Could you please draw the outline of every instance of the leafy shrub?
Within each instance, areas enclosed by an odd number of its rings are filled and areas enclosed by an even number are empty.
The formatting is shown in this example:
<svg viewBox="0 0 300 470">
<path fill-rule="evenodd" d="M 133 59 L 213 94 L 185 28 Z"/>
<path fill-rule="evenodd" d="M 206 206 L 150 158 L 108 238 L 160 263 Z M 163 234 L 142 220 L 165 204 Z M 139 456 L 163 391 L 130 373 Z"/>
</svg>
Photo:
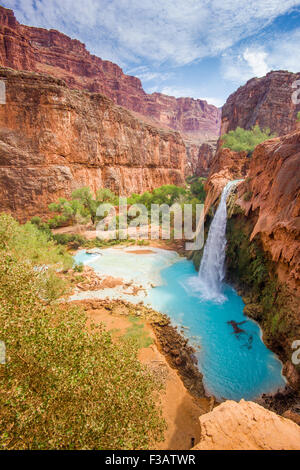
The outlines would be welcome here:
<svg viewBox="0 0 300 470">
<path fill-rule="evenodd" d="M 70 220 L 69 217 L 68 217 L 64 215 L 55 215 L 55 216 L 48 220 L 48 226 L 52 229 L 59 228 L 68 225 Z"/>
<path fill-rule="evenodd" d="M 36 226 L 39 230 L 43 232 L 47 235 L 48 239 L 51 239 L 52 237 L 52 233 L 50 229 L 50 227 L 48 223 L 43 222 L 41 218 L 37 216 L 36 216 L 31 219 L 30 223 Z"/>
<path fill-rule="evenodd" d="M 76 263 L 73 268 L 75 272 L 79 272 L 79 273 L 83 272 L 84 268 L 84 265 L 81 261 L 80 263 Z"/>
<path fill-rule="evenodd" d="M 234 151 L 245 151 L 249 153 L 253 152 L 254 148 L 259 144 L 264 141 L 269 139 L 275 137 L 275 134 L 271 134 L 270 129 L 261 130 L 259 126 L 257 125 L 248 130 L 238 127 L 234 130 L 230 131 L 222 136 L 222 147 L 230 149 Z"/>
<path fill-rule="evenodd" d="M 150 346 L 153 342 L 153 341 L 148 332 L 145 330 L 144 325 L 138 318 L 134 317 L 129 317 L 129 322 L 130 320 L 131 325 L 129 328 L 128 327 L 124 336 L 126 338 L 130 338 L 134 341 L 135 341 L 138 347 L 141 348 L 146 348 Z"/>
<path fill-rule="evenodd" d="M 251 191 L 247 191 L 244 195 L 243 197 L 244 201 L 249 202 L 252 197 L 253 193 Z"/>
<path fill-rule="evenodd" d="M 49 240 L 48 234 L 38 229 L 35 225 L 28 223 L 21 225 L 8 214 L 0 214 L 0 250 L 5 249 L 8 251 L 13 251 L 16 257 L 21 260 L 25 257 L 37 267 L 47 265 L 49 269 L 52 265 L 60 269 L 67 269 L 71 267 L 73 263 L 73 259 L 62 246 L 57 246 L 54 240 Z"/>
<path fill-rule="evenodd" d="M 191 185 L 190 190 L 193 196 L 195 196 L 200 202 L 204 203 L 206 195 L 205 189 L 204 188 L 205 178 L 198 178 L 198 180 L 193 182 Z"/>
<path fill-rule="evenodd" d="M 56 260 L 56 268 L 60 266 L 64 251 L 59 257 L 58 247 L 47 241 L 33 224 L 21 226 L 9 216 L 1 215 L 0 220 L 0 338 L 6 345 L 6 364 L 0 366 L 0 449 L 114 449 L 147 449 L 162 439 L 165 425 L 156 404 L 159 387 L 148 370 L 139 362 L 135 342 L 127 338 L 113 342 L 109 333 L 94 325 L 87 328 L 87 318 L 80 310 L 52 302 L 61 293 L 59 285 L 50 280 L 56 276 L 56 269 L 51 271 L 44 266 L 36 266 L 43 260 L 48 267 Z M 34 258 L 32 250 L 27 248 L 33 246 L 38 250 L 38 258 Z"/>
<path fill-rule="evenodd" d="M 185 197 L 187 193 L 185 189 L 181 187 L 174 185 L 164 185 L 155 189 L 151 192 L 147 191 L 140 195 L 134 193 L 128 200 L 128 204 L 144 204 L 150 211 L 151 207 L 151 204 L 160 204 L 158 205 L 166 204 L 170 206 L 178 200 L 181 196 Z"/>
<path fill-rule="evenodd" d="M 69 234 L 65 233 L 67 234 L 57 234 L 53 235 L 53 239 L 57 244 L 66 245 L 70 244 L 74 244 L 74 243 L 79 246 L 84 246 L 86 241 L 86 239 L 80 235 L 78 234 Z"/>
<path fill-rule="evenodd" d="M 296 122 L 300 122 L 300 110 L 297 114 L 296 120 L 298 121 Z"/>
</svg>

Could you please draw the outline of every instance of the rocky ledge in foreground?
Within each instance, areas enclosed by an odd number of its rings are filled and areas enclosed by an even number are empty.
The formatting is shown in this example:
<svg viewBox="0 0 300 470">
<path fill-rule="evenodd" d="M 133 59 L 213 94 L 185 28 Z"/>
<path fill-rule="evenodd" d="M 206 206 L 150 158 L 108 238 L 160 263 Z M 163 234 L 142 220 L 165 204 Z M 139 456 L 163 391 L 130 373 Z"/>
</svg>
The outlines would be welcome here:
<svg viewBox="0 0 300 470">
<path fill-rule="evenodd" d="M 199 418 L 201 430 L 201 436 L 200 441 L 194 448 L 194 450 L 300 450 L 300 427 L 296 424 L 288 419 L 279 416 L 255 403 L 242 400 L 238 403 L 233 401 L 227 401 L 218 406 L 211 412 L 203 415 Z"/>
</svg>

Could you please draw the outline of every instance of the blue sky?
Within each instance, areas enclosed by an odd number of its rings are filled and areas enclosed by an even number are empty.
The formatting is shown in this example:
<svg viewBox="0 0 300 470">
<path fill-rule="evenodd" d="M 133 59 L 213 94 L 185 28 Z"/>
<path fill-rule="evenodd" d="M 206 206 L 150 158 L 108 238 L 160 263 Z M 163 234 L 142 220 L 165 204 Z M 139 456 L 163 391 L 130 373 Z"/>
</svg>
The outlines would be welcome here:
<svg viewBox="0 0 300 470">
<path fill-rule="evenodd" d="M 126 73 L 137 76 L 141 79 L 145 90 L 150 93 L 156 91 L 175 96 L 188 96 L 205 99 L 210 103 L 221 106 L 230 94 L 252 77 L 265 75 L 270 70 L 281 69 L 300 72 L 300 0 L 140 0 L 8 0 L 0 3 L 5 7 L 13 9 L 19 22 L 34 26 L 57 29 L 85 43 L 89 51 L 104 59 L 113 61 L 120 65 Z"/>
</svg>

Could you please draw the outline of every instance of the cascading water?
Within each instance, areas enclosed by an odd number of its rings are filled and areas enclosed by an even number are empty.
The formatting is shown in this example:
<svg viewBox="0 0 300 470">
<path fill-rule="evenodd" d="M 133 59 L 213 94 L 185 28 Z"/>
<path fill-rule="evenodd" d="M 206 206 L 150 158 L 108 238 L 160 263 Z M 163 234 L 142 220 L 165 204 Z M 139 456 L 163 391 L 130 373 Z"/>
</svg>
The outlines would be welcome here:
<svg viewBox="0 0 300 470">
<path fill-rule="evenodd" d="M 77 292 L 71 299 L 82 300 L 90 298 L 119 298 L 136 304 L 142 301 L 153 308 L 168 315 L 175 324 L 186 326 L 185 333 L 195 347 L 195 351 L 208 395 L 213 395 L 220 400 L 224 398 L 236 400 L 257 398 L 263 393 L 273 393 L 286 384 L 281 374 L 282 366 L 278 359 L 267 349 L 261 339 L 261 333 L 257 324 L 243 315 L 244 304 L 242 300 L 232 288 L 224 283 L 222 287 L 226 296 L 227 302 L 216 302 L 215 299 L 205 301 L 198 288 L 199 278 L 192 261 L 179 257 L 176 253 L 151 247 L 148 254 L 137 254 L 138 247 L 131 248 L 127 247 L 122 250 L 118 248 L 109 248 L 101 250 L 102 256 L 87 254 L 84 249 L 77 253 L 75 259 L 77 263 L 82 262 L 95 269 L 99 276 L 111 276 L 124 279 L 124 285 L 93 291 Z M 234 333 L 233 324 L 239 325 L 239 334 Z M 140 286 L 144 287 L 135 291 L 134 286 Z M 228 196 L 227 188 L 222 200 Z M 223 246 L 224 248 L 225 226 L 223 232 Z M 132 286 L 132 294 L 128 286 L 128 281 Z"/>
<path fill-rule="evenodd" d="M 229 182 L 225 187 L 222 193 L 220 202 L 218 208 L 211 224 L 204 250 L 199 272 L 198 281 L 198 289 L 201 293 L 201 297 L 205 300 L 213 300 L 219 302 L 226 300 L 222 292 L 222 284 L 225 274 L 225 258 L 226 236 L 227 212 L 226 204 L 228 196 L 234 187 L 240 180 L 235 180 Z"/>
</svg>

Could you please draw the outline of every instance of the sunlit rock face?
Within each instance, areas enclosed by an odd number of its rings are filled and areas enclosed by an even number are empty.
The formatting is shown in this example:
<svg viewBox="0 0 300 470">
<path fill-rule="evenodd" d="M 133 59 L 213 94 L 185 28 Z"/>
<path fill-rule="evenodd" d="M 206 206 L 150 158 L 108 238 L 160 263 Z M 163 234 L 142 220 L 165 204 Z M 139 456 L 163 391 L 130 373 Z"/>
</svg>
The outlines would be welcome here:
<svg viewBox="0 0 300 470">
<path fill-rule="evenodd" d="M 187 160 L 186 175 L 195 175 L 201 177 L 207 177 L 210 169 L 213 158 L 216 152 L 217 144 L 217 139 L 198 144 L 192 141 L 185 141 L 186 146 L 187 150 Z"/>
<path fill-rule="evenodd" d="M 69 196 L 76 187 L 89 186 L 94 191 L 101 187 L 108 187 L 123 195 L 151 190 L 164 184 L 172 184 L 181 185 L 184 181 L 185 155 L 185 147 L 180 134 L 170 130 L 158 128 L 142 121 L 127 110 L 114 104 L 111 100 L 99 94 L 69 89 L 63 81 L 51 77 L 30 72 L 18 72 L 10 69 L 0 68 L 0 79 L 6 80 L 6 105 L 0 106 L 0 210 L 13 212 L 21 221 L 33 215 L 43 215 L 47 209 L 47 205 L 61 196 Z"/>
<path fill-rule="evenodd" d="M 221 136 L 231 130 L 235 130 L 238 126 L 245 129 L 249 129 L 257 123 L 262 129 L 267 128 L 278 135 L 284 135 L 296 129 L 296 117 L 297 113 L 300 109 L 300 103 L 294 104 L 292 98 L 293 93 L 297 92 L 297 83 L 293 89 L 294 82 L 300 79 L 300 73 L 296 74 L 285 71 L 274 71 L 261 78 L 254 78 L 250 80 L 243 86 L 239 87 L 237 91 L 230 95 L 222 109 L 221 132 Z M 295 96 L 300 101 L 298 92 Z"/>
<path fill-rule="evenodd" d="M 255 403 L 242 400 L 238 403 L 233 401 L 227 401 L 216 407 L 212 412 L 205 414 L 200 417 L 201 436 L 200 441 L 194 448 L 194 450 L 300 450 L 300 427 L 290 420 L 277 415 Z"/>
<path fill-rule="evenodd" d="M 246 152 L 236 152 L 226 148 L 219 148 L 219 149 L 213 158 L 210 164 L 210 169 L 205 187 L 206 193 L 207 194 L 205 202 L 205 214 L 207 214 L 210 208 L 218 199 L 227 183 L 232 180 L 245 178 L 249 167 L 250 160 Z"/>
<path fill-rule="evenodd" d="M 144 91 L 140 80 L 136 77 L 125 75 L 119 66 L 109 61 L 105 61 L 89 53 L 84 44 L 57 31 L 25 26 L 18 23 L 12 10 L 0 7 L 0 64 L 7 67 L 11 67 L 18 70 L 31 70 L 45 73 L 64 80 L 71 88 L 84 89 L 93 92 L 99 92 L 110 98 L 117 104 L 143 115 L 152 123 L 164 128 L 168 127 L 188 136 L 193 139 L 203 141 L 209 138 L 216 138 L 219 134 L 221 113 L 219 109 L 203 100 L 188 98 L 177 98 L 158 93 L 148 94 Z"/>
</svg>

